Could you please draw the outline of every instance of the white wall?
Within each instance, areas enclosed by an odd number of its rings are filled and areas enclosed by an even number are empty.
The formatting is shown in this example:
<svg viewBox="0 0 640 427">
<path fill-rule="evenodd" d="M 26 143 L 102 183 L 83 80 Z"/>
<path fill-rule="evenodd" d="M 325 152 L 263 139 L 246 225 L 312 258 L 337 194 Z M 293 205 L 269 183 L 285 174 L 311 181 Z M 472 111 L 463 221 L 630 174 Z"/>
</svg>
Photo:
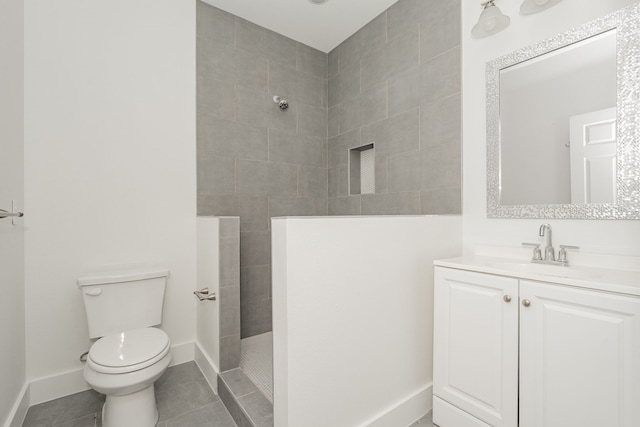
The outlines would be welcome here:
<svg viewBox="0 0 640 427">
<path fill-rule="evenodd" d="M 198 348 L 196 352 L 196 361 L 213 388 L 217 391 L 217 375 L 220 371 L 220 354 L 219 305 L 219 299 L 214 302 L 202 302 L 197 304 L 196 311 L 196 341 Z M 207 287 L 210 292 L 220 296 L 220 284 L 219 267 L 220 259 L 219 243 L 220 231 L 220 218 L 214 217 L 197 217 L 197 277 L 198 289 Z"/>
<path fill-rule="evenodd" d="M 470 28 L 476 23 L 481 10 L 479 4 L 465 1 L 462 8 L 463 86 L 463 222 L 465 252 L 472 252 L 476 244 L 492 244 L 514 246 L 526 241 L 536 241 L 539 224 L 549 222 L 553 227 L 554 243 L 578 245 L 583 251 L 633 255 L 640 255 L 640 221 L 530 220 L 509 220 L 487 219 L 486 214 L 486 182 L 485 63 L 510 52 L 543 40 L 635 2 L 635 0 L 583 1 L 564 1 L 550 9 L 536 15 L 520 16 L 518 11 L 521 2 L 501 0 L 496 3 L 503 12 L 511 17 L 511 25 L 502 32 L 484 39 L 471 39 Z"/>
<path fill-rule="evenodd" d="M 360 426 L 395 427 L 410 424 L 431 409 L 433 309 L 433 260 L 461 254 L 461 216 L 421 216 L 389 217 L 370 217 L 281 218 L 272 220 L 274 341 L 274 424 L 279 427 L 349 427 Z"/>
<path fill-rule="evenodd" d="M 195 183 L 195 2 L 180 0 L 56 0 L 25 0 L 25 179 L 26 269 L 26 305 L 27 375 L 32 382 L 32 403 L 78 390 L 82 365 L 77 359 L 89 346 L 84 307 L 74 279 L 95 266 L 148 262 L 167 266 L 171 272 L 166 293 L 163 326 L 175 346 L 189 342 L 192 355 L 195 335 L 195 222 L 196 216 Z M 67 387 L 45 378 L 67 373 L 77 382 Z M 36 390 L 38 385 L 51 384 L 51 390 Z"/>
<path fill-rule="evenodd" d="M 24 414 L 24 408 L 18 408 L 26 390 L 24 297 L 24 230 L 20 219 L 14 227 L 9 219 L 0 219 L 0 285 L 3 293 L 0 299 L 0 383 L 0 425 L 9 425 L 14 415 L 21 421 Z M 23 70 L 23 2 L 19 0 L 5 0 L 0 3 L 0 61 L 1 65 L 0 78 L 0 209 L 10 210 L 12 200 L 16 200 L 19 210 L 23 207 Z"/>
</svg>

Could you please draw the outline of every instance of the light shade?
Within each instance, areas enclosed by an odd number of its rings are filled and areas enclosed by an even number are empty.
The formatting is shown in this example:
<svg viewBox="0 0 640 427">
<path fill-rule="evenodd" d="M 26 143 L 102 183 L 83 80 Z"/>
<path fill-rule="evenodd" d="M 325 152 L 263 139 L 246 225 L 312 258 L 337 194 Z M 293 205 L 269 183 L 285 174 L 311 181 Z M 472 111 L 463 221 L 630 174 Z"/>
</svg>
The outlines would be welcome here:
<svg viewBox="0 0 640 427">
<path fill-rule="evenodd" d="M 482 4 L 484 8 L 480 16 L 477 24 L 472 28 L 471 32 L 474 37 L 479 38 L 486 37 L 498 33 L 507 27 L 510 22 L 510 18 L 502 13 L 498 7 L 494 5 L 494 0 L 491 0 Z"/>
<path fill-rule="evenodd" d="M 534 14 L 547 9 L 559 3 L 562 0 L 526 0 L 521 4 L 520 11 L 520 15 L 527 15 Z"/>
</svg>

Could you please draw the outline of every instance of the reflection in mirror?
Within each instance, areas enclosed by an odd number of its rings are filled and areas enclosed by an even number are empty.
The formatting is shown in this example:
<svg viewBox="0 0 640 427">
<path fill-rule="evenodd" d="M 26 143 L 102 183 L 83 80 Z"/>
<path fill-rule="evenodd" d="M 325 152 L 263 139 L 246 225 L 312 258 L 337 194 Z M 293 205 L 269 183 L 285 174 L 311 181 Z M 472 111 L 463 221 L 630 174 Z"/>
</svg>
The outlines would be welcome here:
<svg viewBox="0 0 640 427">
<path fill-rule="evenodd" d="M 615 158 L 616 54 L 616 40 L 615 29 L 500 70 L 500 138 L 501 204 L 509 205 L 588 203 L 613 203 L 615 194 Z"/>
<path fill-rule="evenodd" d="M 640 1 L 632 5 L 541 42 L 515 51 L 487 63 L 487 216 L 494 218 L 571 218 L 594 219 L 640 219 L 640 98 Z"/>
</svg>

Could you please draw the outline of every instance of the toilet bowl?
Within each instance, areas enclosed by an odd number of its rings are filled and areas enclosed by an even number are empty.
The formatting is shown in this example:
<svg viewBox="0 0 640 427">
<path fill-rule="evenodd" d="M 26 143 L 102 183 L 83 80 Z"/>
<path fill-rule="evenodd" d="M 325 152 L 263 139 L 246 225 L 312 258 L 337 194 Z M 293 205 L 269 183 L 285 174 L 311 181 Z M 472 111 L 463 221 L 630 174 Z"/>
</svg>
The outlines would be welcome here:
<svg viewBox="0 0 640 427">
<path fill-rule="evenodd" d="M 154 426 L 158 420 L 154 391 L 154 382 L 165 372 L 171 361 L 170 344 L 168 336 L 161 330 L 154 328 L 143 328 L 102 337 L 94 343 L 89 352 L 84 372 L 85 381 L 95 390 L 107 396 L 102 412 L 102 426 Z"/>
<path fill-rule="evenodd" d="M 77 284 L 82 289 L 91 338 L 98 338 L 90 348 L 83 373 L 86 381 L 93 389 L 106 396 L 102 414 L 102 427 L 152 427 L 156 425 L 158 418 L 154 389 L 154 384 L 166 370 L 172 360 L 169 336 L 156 326 L 161 323 L 165 284 L 168 273 L 167 269 L 136 269 L 105 273 L 79 278 Z"/>
</svg>

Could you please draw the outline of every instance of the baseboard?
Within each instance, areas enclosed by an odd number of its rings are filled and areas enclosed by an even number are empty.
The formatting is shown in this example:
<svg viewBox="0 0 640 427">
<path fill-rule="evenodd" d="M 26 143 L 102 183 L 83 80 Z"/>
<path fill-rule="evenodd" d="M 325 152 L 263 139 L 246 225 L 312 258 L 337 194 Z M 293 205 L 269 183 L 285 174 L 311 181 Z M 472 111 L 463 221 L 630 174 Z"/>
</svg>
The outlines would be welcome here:
<svg viewBox="0 0 640 427">
<path fill-rule="evenodd" d="M 29 406 L 38 404 L 83 391 L 87 390 L 90 388 L 84 379 L 82 367 L 78 369 L 46 377 L 31 380 L 30 385 L 30 398 Z"/>
<path fill-rule="evenodd" d="M 195 361 L 198 366 L 212 389 L 218 395 L 218 377 L 219 369 L 207 354 L 196 341 L 194 346 L 195 354 Z"/>
<path fill-rule="evenodd" d="M 189 362 L 194 360 L 194 351 L 195 343 L 192 341 L 190 342 L 174 345 L 173 345 L 171 350 L 172 354 L 172 361 L 170 366 L 178 365 Z"/>
<path fill-rule="evenodd" d="M 29 383 L 25 383 L 22 388 L 5 422 L 4 427 L 21 427 L 24 420 L 29 407 L 29 399 L 30 401 L 29 392 Z"/>
<path fill-rule="evenodd" d="M 433 386 L 431 383 L 415 392 L 396 404 L 388 408 L 366 422 L 362 424 L 362 427 L 389 427 L 406 426 L 410 425 L 428 413 L 432 408 L 432 400 Z"/>
<path fill-rule="evenodd" d="M 70 395 L 90 389 L 83 376 L 83 368 L 78 369 L 42 378 L 31 380 L 29 390 L 29 406 L 34 405 Z M 194 342 L 189 342 L 172 346 L 172 361 L 171 365 L 176 365 L 188 362 L 194 360 Z"/>
</svg>

